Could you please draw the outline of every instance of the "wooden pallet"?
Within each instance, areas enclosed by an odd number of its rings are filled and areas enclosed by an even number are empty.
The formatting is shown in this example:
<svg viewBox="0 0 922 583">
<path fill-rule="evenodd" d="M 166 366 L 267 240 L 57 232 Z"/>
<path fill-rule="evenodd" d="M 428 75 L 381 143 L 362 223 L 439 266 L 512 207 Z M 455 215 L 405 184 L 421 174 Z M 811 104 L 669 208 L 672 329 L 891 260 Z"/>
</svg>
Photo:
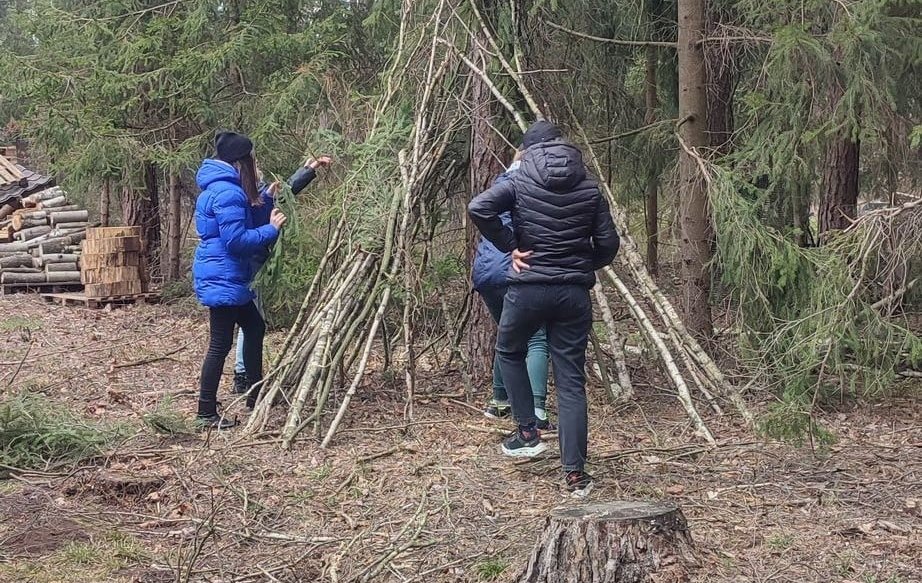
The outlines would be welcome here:
<svg viewBox="0 0 922 583">
<path fill-rule="evenodd" d="M 4 284 L 0 285 L 0 296 L 8 295 L 18 293 L 40 293 L 44 294 L 72 292 L 82 290 L 84 284 L 76 283 L 19 283 L 15 284 Z"/>
<path fill-rule="evenodd" d="M 137 303 L 152 303 L 160 300 L 160 294 L 156 292 L 149 292 L 147 293 L 113 296 L 101 298 L 94 298 L 88 297 L 83 293 L 45 293 L 41 296 L 47 301 L 57 303 L 64 306 L 73 305 L 81 306 L 91 308 L 100 308 L 110 305 L 125 305 Z"/>
</svg>

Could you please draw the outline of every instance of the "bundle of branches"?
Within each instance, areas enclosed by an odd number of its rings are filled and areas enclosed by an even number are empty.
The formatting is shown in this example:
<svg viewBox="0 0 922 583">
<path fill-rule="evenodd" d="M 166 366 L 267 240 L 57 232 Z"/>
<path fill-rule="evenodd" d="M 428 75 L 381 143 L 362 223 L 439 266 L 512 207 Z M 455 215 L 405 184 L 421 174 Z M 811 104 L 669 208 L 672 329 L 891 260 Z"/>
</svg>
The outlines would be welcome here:
<svg viewBox="0 0 922 583">
<path fill-rule="evenodd" d="M 283 399 L 290 405 L 281 434 L 282 447 L 289 447 L 298 434 L 312 424 L 318 438 L 323 433 L 323 420 L 334 384 L 355 368 L 348 387 L 322 442 L 324 447 L 330 442 L 363 378 L 382 319 L 398 291 L 403 301 L 402 333 L 406 351 L 404 362 L 407 397 L 406 415 L 410 418 L 415 387 L 414 316 L 415 277 L 413 243 L 429 206 L 425 200 L 442 190 L 441 183 L 452 165 L 444 156 L 462 120 L 451 96 L 458 93 L 453 80 L 455 59 L 435 41 L 444 25 L 442 15 L 444 0 L 416 34 L 416 48 L 408 48 L 409 30 L 402 28 L 396 59 L 385 83 L 387 89 L 380 102 L 365 143 L 357 149 L 356 157 L 339 190 L 342 197 L 342 213 L 296 319 L 263 384 L 261 397 L 244 430 L 256 433 L 267 428 L 272 404 Z M 406 90 L 407 84 L 397 85 L 396 78 L 406 75 L 412 65 L 425 75 L 413 95 L 416 110 L 412 120 L 400 118 L 402 109 L 393 105 L 399 90 Z"/>
</svg>

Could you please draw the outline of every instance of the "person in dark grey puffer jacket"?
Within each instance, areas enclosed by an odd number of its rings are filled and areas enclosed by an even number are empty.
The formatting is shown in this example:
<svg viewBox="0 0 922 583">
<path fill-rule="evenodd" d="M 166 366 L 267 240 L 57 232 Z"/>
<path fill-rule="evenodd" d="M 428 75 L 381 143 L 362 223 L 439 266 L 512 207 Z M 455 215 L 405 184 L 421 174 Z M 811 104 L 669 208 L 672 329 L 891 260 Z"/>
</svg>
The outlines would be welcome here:
<svg viewBox="0 0 922 583">
<path fill-rule="evenodd" d="M 612 262 L 621 244 L 608 205 L 597 184 L 586 172 L 580 150 L 563 139 L 560 129 L 543 120 L 532 125 L 525 134 L 522 145 L 526 148 L 519 171 L 512 180 L 496 184 L 469 204 L 469 214 L 481 233 L 500 250 L 512 253 L 513 264 L 498 333 L 496 347 L 518 430 L 501 445 L 504 454 L 516 457 L 532 457 L 544 451 L 535 418 L 525 360 L 528 340 L 543 324 L 546 328 L 558 395 L 558 421 L 562 464 L 568 489 L 576 496 L 587 495 L 592 479 L 583 471 L 587 455 L 587 410 L 585 390 L 585 353 L 592 321 L 590 289 L 595 283 L 594 271 Z M 512 224 L 506 227 L 499 216 L 510 210 L 512 214 Z"/>
</svg>

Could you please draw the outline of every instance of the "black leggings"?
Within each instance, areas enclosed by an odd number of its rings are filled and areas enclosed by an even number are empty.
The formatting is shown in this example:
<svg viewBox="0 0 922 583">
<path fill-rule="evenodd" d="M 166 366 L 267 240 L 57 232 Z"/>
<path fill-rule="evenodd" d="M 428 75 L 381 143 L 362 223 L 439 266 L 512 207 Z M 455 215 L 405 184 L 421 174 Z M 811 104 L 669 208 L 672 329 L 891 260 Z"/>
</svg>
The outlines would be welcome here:
<svg viewBox="0 0 922 583">
<path fill-rule="evenodd" d="M 263 371 L 262 364 L 263 343 L 265 332 L 265 323 L 253 301 L 241 306 L 215 307 L 210 308 L 210 341 L 201 371 L 200 392 L 198 411 L 198 416 L 210 416 L 217 413 L 217 392 L 226 358 L 233 345 L 235 324 L 240 326 L 244 333 L 244 342 L 243 349 L 247 380 L 248 384 L 252 385 L 262 380 Z M 255 404 L 257 394 L 253 391 L 247 398 L 247 405 L 251 407 Z"/>
</svg>

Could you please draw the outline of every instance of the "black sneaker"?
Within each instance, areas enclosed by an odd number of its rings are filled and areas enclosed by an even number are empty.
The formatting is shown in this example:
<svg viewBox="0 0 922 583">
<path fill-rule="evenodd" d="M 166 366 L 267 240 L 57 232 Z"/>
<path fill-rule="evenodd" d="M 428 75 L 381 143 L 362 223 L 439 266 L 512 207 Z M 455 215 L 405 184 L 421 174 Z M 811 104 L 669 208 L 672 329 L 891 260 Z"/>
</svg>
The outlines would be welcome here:
<svg viewBox="0 0 922 583">
<path fill-rule="evenodd" d="M 510 406 L 500 406 L 491 403 L 484 410 L 484 414 L 487 418 L 496 419 L 504 419 L 510 417 Z"/>
<path fill-rule="evenodd" d="M 197 416 L 195 423 L 196 427 L 201 430 L 215 429 L 220 430 L 229 429 L 237 425 L 236 420 L 229 419 L 218 414 L 215 414 L 210 416 Z"/>
<path fill-rule="evenodd" d="M 557 426 L 548 419 L 541 419 L 539 418 L 536 425 L 539 430 L 549 432 L 557 431 Z"/>
<path fill-rule="evenodd" d="M 507 456 L 514 457 L 525 457 L 529 458 L 537 456 L 546 450 L 546 445 L 540 440 L 540 432 L 536 429 L 529 431 L 527 430 L 517 429 L 510 437 L 503 441 L 501 448 L 502 453 Z"/>
<path fill-rule="evenodd" d="M 249 388 L 246 378 L 246 374 L 244 373 L 236 372 L 234 375 L 234 379 L 233 392 L 236 394 L 243 394 L 247 392 Z"/>
<path fill-rule="evenodd" d="M 571 471 L 566 474 L 566 486 L 571 498 L 586 498 L 591 491 L 593 484 L 592 477 L 587 473 L 583 471 Z"/>
</svg>

